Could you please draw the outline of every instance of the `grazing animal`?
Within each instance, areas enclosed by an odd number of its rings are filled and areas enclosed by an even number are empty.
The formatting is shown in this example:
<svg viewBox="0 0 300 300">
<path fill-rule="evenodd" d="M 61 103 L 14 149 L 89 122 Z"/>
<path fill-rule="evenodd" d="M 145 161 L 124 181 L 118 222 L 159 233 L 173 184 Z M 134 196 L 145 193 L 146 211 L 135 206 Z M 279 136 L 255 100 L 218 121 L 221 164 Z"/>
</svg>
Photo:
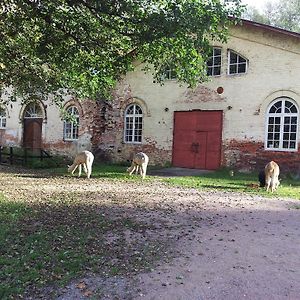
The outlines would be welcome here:
<svg viewBox="0 0 300 300">
<path fill-rule="evenodd" d="M 270 186 L 271 188 L 271 192 L 273 192 L 276 190 L 280 183 L 279 180 L 279 175 L 280 171 L 279 167 L 277 163 L 273 161 L 270 161 L 265 167 L 265 178 L 266 190 L 269 191 Z"/>
<path fill-rule="evenodd" d="M 139 171 L 143 179 L 144 179 L 146 175 L 149 158 L 145 153 L 141 152 L 139 152 L 134 155 L 131 166 L 127 169 L 127 173 L 128 171 L 131 176 L 135 170 L 137 175 L 138 171 Z"/>
<path fill-rule="evenodd" d="M 265 171 L 264 169 L 260 171 L 258 175 L 259 183 L 260 183 L 260 187 L 265 187 L 266 183 L 265 178 Z"/>
<path fill-rule="evenodd" d="M 81 175 L 82 167 L 83 166 L 84 171 L 86 174 L 88 179 L 89 178 L 90 178 L 92 170 L 92 166 L 94 159 L 94 155 L 89 151 L 84 151 L 77 154 L 72 165 L 70 166 L 68 166 L 68 172 L 71 172 L 72 174 L 73 175 L 77 167 L 78 167 L 79 172 L 78 177 L 82 176 Z"/>
</svg>

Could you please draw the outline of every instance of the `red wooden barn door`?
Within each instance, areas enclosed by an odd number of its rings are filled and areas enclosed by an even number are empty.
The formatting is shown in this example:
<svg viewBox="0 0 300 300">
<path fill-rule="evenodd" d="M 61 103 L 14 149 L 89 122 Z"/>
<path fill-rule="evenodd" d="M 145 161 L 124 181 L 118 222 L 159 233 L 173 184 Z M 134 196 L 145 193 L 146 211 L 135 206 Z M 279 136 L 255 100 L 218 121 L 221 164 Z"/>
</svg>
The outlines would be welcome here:
<svg viewBox="0 0 300 300">
<path fill-rule="evenodd" d="M 174 119 L 173 157 L 173 165 L 179 167 L 206 169 L 216 169 L 220 167 L 221 155 L 221 144 L 222 122 L 222 111 L 191 111 L 189 112 L 175 112 Z"/>
</svg>

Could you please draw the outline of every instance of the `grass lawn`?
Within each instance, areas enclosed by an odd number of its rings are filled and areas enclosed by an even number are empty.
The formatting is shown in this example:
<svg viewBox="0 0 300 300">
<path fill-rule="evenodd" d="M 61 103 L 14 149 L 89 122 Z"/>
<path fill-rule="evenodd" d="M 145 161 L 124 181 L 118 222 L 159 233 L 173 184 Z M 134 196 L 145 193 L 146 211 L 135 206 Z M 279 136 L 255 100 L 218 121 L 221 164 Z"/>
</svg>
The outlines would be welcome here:
<svg viewBox="0 0 300 300">
<path fill-rule="evenodd" d="M 190 187 L 204 189 L 215 189 L 227 191 L 238 192 L 242 192 L 270 197 L 283 197 L 299 199 L 300 201 L 300 180 L 289 178 L 283 178 L 279 187 L 274 193 L 266 192 L 264 188 L 259 188 L 258 175 L 257 173 L 244 174 L 246 173 L 235 173 L 234 176 L 230 176 L 229 171 L 225 169 L 223 170 L 219 170 L 215 172 L 195 177 L 175 177 L 164 179 L 166 182 L 180 186 Z"/>
<path fill-rule="evenodd" d="M 234 176 L 230 176 L 230 171 L 226 169 L 222 169 L 217 171 L 198 176 L 170 177 L 160 178 L 160 180 L 173 185 L 192 188 L 207 189 L 213 189 L 236 192 L 243 192 L 271 197 L 283 197 L 299 199 L 300 201 L 300 179 L 296 179 L 286 176 L 282 179 L 278 190 L 273 193 L 267 193 L 264 188 L 259 188 L 258 176 L 258 172 L 248 173 L 241 173 L 235 172 Z M 126 166 L 114 165 L 102 165 L 93 167 L 93 172 L 92 174 L 93 178 L 109 178 L 117 180 L 141 180 L 140 176 L 129 176 L 126 172 Z M 147 176 L 145 180 L 149 181 L 154 180 L 153 176 Z M 64 174 L 66 169 L 59 169 L 59 173 Z M 156 176 L 155 180 L 158 180 Z"/>
<path fill-rule="evenodd" d="M 52 196 L 42 203 L 39 199 L 31 199 L 27 202 L 13 199 L 8 199 L 0 192 L 0 299 L 9 299 L 21 297 L 27 293 L 38 296 L 39 288 L 50 285 L 61 286 L 73 279 L 88 273 L 99 274 L 103 276 L 120 275 L 150 269 L 158 260 L 165 259 L 162 253 L 167 253 L 162 241 L 154 238 L 147 240 L 136 240 L 134 246 L 126 244 L 124 230 L 129 230 L 134 236 L 155 229 L 139 220 L 120 214 L 119 218 L 112 218 L 108 207 L 98 206 L 88 201 L 82 202 L 82 194 L 67 192 Z M 251 193 L 272 197 L 288 197 L 300 199 L 300 181 L 286 178 L 282 180 L 281 186 L 274 194 L 266 193 L 264 189 L 258 187 L 257 174 L 235 174 L 232 178 L 227 170 L 222 170 L 200 176 L 188 177 L 161 177 L 147 176 L 145 181 L 149 182 L 157 180 L 173 185 L 201 189 L 214 189 L 228 191 Z M 140 176 L 129 176 L 126 172 L 126 166 L 114 165 L 100 165 L 93 168 L 92 178 L 107 178 L 113 181 L 142 181 Z M 51 169 L 53 175 L 66 175 L 66 168 Z M 107 233 L 117 238 L 110 243 L 105 242 L 104 237 Z"/>
</svg>

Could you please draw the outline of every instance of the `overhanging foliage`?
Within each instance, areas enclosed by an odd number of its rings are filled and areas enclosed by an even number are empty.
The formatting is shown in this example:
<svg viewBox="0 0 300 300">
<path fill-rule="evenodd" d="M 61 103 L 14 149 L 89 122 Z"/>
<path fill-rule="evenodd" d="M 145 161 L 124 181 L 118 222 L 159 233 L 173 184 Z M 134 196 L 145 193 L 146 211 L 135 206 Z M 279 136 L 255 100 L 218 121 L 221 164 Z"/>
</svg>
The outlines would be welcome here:
<svg viewBox="0 0 300 300">
<path fill-rule="evenodd" d="M 146 69 L 150 66 L 157 81 L 162 81 L 162 74 L 167 66 L 172 65 L 179 80 L 193 86 L 198 82 L 205 80 L 205 61 L 209 52 L 209 44 L 210 40 L 226 41 L 227 27 L 233 19 L 238 19 L 241 11 L 240 0 L 226 1 L 226 5 L 219 0 L 107 0 L 103 1 L 91 0 L 6 0 L 1 3 L 0 34 L 0 79 L 2 90 L 6 87 L 13 87 L 12 101 L 17 95 L 27 99 L 46 97 L 49 93 L 59 95 L 61 91 L 76 93 L 77 97 L 94 99 L 109 98 L 111 90 L 120 77 L 133 68 L 132 63 L 136 58 L 145 63 Z M 235 17 L 230 20 L 228 16 Z"/>
</svg>

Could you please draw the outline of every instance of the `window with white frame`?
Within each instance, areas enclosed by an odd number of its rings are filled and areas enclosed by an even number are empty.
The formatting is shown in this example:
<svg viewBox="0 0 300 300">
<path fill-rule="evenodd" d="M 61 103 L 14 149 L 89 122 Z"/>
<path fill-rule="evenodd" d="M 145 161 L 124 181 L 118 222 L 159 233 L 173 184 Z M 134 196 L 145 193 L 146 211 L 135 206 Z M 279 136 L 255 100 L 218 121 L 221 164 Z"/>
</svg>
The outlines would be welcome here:
<svg viewBox="0 0 300 300">
<path fill-rule="evenodd" d="M 143 118 L 143 112 L 140 106 L 136 104 L 131 104 L 126 108 L 125 113 L 124 135 L 124 141 L 127 143 L 141 143 L 142 141 Z"/>
<path fill-rule="evenodd" d="M 265 147 L 270 150 L 287 151 L 297 151 L 298 123 L 299 114 L 297 106 L 294 103 L 290 98 L 279 98 L 272 103 L 268 110 L 267 115 L 267 127 L 266 134 L 267 134 Z"/>
<path fill-rule="evenodd" d="M 78 110 L 75 106 L 71 106 L 66 110 L 67 114 L 67 118 L 68 119 L 64 120 L 64 139 L 67 140 L 76 140 L 78 139 L 79 119 L 79 114 Z"/>
<path fill-rule="evenodd" d="M 0 108 L 0 128 L 5 128 L 6 126 L 6 112 L 4 108 Z"/>
<path fill-rule="evenodd" d="M 228 74 L 232 75 L 235 74 L 242 74 L 247 72 L 248 64 L 248 63 L 247 59 L 235 52 L 231 50 L 229 50 L 228 53 Z"/>
<path fill-rule="evenodd" d="M 43 114 L 41 106 L 36 102 L 30 102 L 26 107 L 24 111 L 24 117 L 25 119 L 36 118 L 43 118 Z"/>
<path fill-rule="evenodd" d="M 221 75 L 221 66 L 222 62 L 221 53 L 222 53 L 221 48 L 213 47 L 212 52 L 212 56 L 210 56 L 207 62 L 207 75 L 210 76 L 216 76 Z"/>
</svg>

